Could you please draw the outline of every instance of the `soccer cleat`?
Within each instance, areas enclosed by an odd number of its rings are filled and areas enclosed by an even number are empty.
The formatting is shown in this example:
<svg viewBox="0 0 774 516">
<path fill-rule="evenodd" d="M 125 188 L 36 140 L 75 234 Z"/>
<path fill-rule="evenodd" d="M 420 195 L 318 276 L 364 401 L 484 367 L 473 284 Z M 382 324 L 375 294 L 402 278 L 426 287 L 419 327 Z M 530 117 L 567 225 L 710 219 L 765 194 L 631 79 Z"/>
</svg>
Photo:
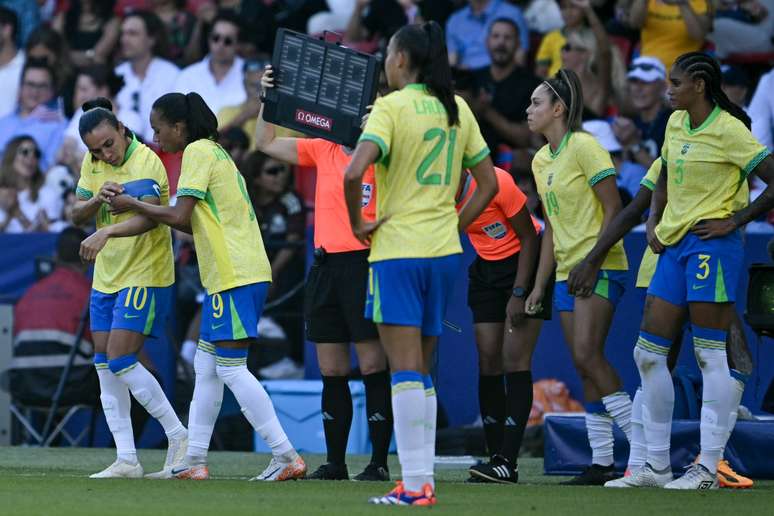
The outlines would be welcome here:
<svg viewBox="0 0 774 516">
<path fill-rule="evenodd" d="M 569 480 L 559 483 L 562 485 L 574 485 L 579 486 L 583 485 L 602 486 L 608 481 L 614 479 L 615 473 L 613 465 L 607 466 L 603 466 L 596 464 L 592 464 L 591 466 L 586 468 L 581 474 Z"/>
<path fill-rule="evenodd" d="M 143 478 L 143 469 L 140 463 L 131 464 L 118 458 L 115 462 L 102 471 L 91 475 L 88 477 L 93 479 L 116 478 Z"/>
<path fill-rule="evenodd" d="M 514 484 L 518 483 L 518 465 L 514 466 L 503 456 L 497 454 L 492 456 L 490 462 L 477 464 L 469 468 L 469 474 L 474 478 L 478 478 L 484 481 L 489 482 L 505 484 Z"/>
<path fill-rule="evenodd" d="M 695 490 L 718 489 L 718 484 L 717 475 L 710 472 L 707 468 L 700 464 L 692 464 L 683 476 L 664 485 L 664 488 L 668 489 Z"/>
<path fill-rule="evenodd" d="M 209 475 L 208 466 L 203 464 L 190 466 L 184 463 L 176 467 L 173 467 L 171 471 L 172 477 L 184 480 L 209 480 Z"/>
<path fill-rule="evenodd" d="M 369 504 L 386 505 L 400 505 L 423 506 L 432 506 L 436 504 L 436 498 L 432 487 L 427 483 L 422 487 L 421 491 L 413 492 L 405 490 L 404 485 L 402 481 L 398 481 L 395 488 L 384 496 L 369 498 Z"/>
<path fill-rule="evenodd" d="M 745 477 L 734 471 L 726 460 L 721 460 L 718 462 L 717 477 L 718 483 L 720 488 L 728 488 L 745 489 L 753 487 L 754 483 L 752 479 Z"/>
<path fill-rule="evenodd" d="M 648 487 L 655 487 L 660 488 L 664 486 L 674 478 L 670 468 L 662 472 L 656 472 L 647 462 L 645 465 L 630 472 L 630 475 L 606 482 L 604 486 L 608 488 L 625 488 Z"/>
<path fill-rule="evenodd" d="M 364 470 L 353 478 L 354 481 L 390 481 L 390 474 L 386 465 L 380 465 L 373 463 L 369 463 Z"/>
<path fill-rule="evenodd" d="M 343 464 L 339 465 L 331 463 L 326 463 L 321 466 L 311 474 L 306 477 L 307 479 L 314 480 L 348 480 L 349 478 L 347 467 Z"/>
<path fill-rule="evenodd" d="M 300 456 L 297 456 L 292 462 L 282 462 L 275 458 L 272 459 L 268 467 L 259 475 L 250 479 L 252 481 L 279 481 L 296 480 L 304 477 L 307 470 L 306 464 Z"/>
<path fill-rule="evenodd" d="M 162 470 L 154 473 L 145 474 L 145 478 L 154 479 L 166 479 L 175 478 L 172 472 L 174 468 L 182 466 L 183 464 L 188 444 L 188 438 L 182 438 L 184 439 L 172 440 L 169 443 L 164 466 Z"/>
</svg>

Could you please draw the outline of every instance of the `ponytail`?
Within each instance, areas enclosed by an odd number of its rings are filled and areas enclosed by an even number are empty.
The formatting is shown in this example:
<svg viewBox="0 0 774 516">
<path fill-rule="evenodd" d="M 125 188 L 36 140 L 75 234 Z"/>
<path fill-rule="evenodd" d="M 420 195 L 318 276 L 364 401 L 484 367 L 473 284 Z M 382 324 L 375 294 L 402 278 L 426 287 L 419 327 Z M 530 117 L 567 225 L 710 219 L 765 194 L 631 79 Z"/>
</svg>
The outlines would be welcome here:
<svg viewBox="0 0 774 516">
<path fill-rule="evenodd" d="M 200 139 L 208 139 L 216 141 L 218 137 L 218 123 L 215 115 L 198 93 L 192 92 L 187 94 L 177 93 L 169 93 L 157 98 L 152 107 L 165 121 L 171 124 L 178 123 L 184 123 L 187 131 L 187 143 L 191 143 Z"/>
<path fill-rule="evenodd" d="M 118 120 L 112 110 L 113 108 L 111 101 L 103 97 L 98 97 L 85 102 L 82 106 L 83 114 L 79 121 L 79 133 L 82 139 L 103 122 L 107 122 L 113 128 L 118 129 L 119 124 Z"/>
<path fill-rule="evenodd" d="M 459 124 L 459 110 L 455 98 L 451 70 L 448 60 L 448 55 L 443 30 L 437 22 L 431 21 L 420 25 L 416 24 L 403 26 L 394 36 L 396 47 L 408 54 L 411 68 L 418 72 L 418 81 L 426 85 L 428 91 L 438 99 L 444 107 L 447 115 L 447 120 L 450 127 Z"/>
<path fill-rule="evenodd" d="M 743 109 L 731 101 L 722 90 L 722 72 L 719 64 L 713 57 L 701 52 L 692 52 L 681 55 L 677 58 L 675 65 L 693 80 L 702 79 L 705 84 L 705 96 L 708 101 L 717 105 L 722 109 L 728 112 L 743 123 L 747 129 L 751 129 L 751 119 Z"/>
<path fill-rule="evenodd" d="M 579 79 L 576 73 L 568 69 L 560 69 L 555 76 L 544 81 L 552 100 L 552 103 L 561 102 L 565 109 L 568 130 L 575 132 L 581 130 L 582 117 L 584 106 L 582 87 Z"/>
</svg>

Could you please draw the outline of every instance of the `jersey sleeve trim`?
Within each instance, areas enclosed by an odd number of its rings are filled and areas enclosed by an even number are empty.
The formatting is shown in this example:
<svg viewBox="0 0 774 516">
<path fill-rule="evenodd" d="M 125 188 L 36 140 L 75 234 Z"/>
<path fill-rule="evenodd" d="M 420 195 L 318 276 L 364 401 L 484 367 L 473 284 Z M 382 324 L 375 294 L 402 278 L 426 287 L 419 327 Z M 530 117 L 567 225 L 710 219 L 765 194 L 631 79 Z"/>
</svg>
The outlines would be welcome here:
<svg viewBox="0 0 774 516">
<path fill-rule="evenodd" d="M 91 199 L 94 195 L 91 191 L 79 186 L 76 189 L 76 195 L 81 198 L 87 200 Z"/>
<path fill-rule="evenodd" d="M 609 168 L 595 174 L 589 181 L 589 185 L 592 187 L 604 179 L 611 176 L 615 176 L 615 168 Z"/>
<path fill-rule="evenodd" d="M 485 146 L 483 149 L 471 157 L 463 157 L 462 164 L 464 168 L 468 168 L 473 167 L 478 164 L 487 157 L 490 153 L 489 148 Z"/>
<path fill-rule="evenodd" d="M 180 197 L 185 196 L 189 196 L 194 197 L 201 200 L 205 199 L 206 193 L 200 190 L 191 188 L 182 188 L 177 191 L 177 196 Z"/>
<path fill-rule="evenodd" d="M 640 185 L 652 191 L 654 191 L 656 186 L 653 182 L 646 178 L 643 178 L 640 183 Z"/>
<path fill-rule="evenodd" d="M 389 154 L 389 149 L 386 143 L 378 136 L 374 134 L 370 133 L 363 133 L 357 142 L 369 141 L 375 144 L 379 148 L 380 152 L 380 156 L 376 162 L 384 162 Z"/>
<path fill-rule="evenodd" d="M 758 154 L 746 165 L 742 171 L 742 176 L 746 179 L 749 175 L 765 158 L 771 154 L 768 149 L 765 149 Z"/>
</svg>

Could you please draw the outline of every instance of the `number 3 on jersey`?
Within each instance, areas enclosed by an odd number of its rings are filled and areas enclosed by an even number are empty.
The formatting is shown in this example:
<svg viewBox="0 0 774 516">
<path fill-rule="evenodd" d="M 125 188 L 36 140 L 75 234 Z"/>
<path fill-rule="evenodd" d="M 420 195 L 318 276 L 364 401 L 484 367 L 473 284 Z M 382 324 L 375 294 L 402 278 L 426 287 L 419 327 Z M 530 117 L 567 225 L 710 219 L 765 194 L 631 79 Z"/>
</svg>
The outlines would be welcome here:
<svg viewBox="0 0 774 516">
<path fill-rule="evenodd" d="M 422 161 L 416 171 L 416 177 L 419 184 L 424 185 L 449 185 L 451 182 L 453 160 L 457 129 L 453 128 L 449 130 L 447 139 L 447 132 L 440 128 L 432 128 L 425 132 L 423 139 L 426 141 L 431 141 L 436 140 L 432 148 Z M 446 165 L 444 173 L 437 171 L 430 171 L 431 167 L 435 166 L 436 161 L 442 152 L 446 145 Z"/>
</svg>

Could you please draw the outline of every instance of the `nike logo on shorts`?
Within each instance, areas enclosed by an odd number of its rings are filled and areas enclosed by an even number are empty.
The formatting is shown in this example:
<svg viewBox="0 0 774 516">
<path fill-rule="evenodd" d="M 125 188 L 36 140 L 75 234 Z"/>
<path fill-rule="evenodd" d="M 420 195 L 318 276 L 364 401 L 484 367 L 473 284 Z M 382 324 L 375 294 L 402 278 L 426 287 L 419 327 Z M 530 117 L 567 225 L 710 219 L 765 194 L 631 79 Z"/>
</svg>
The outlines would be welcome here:
<svg viewBox="0 0 774 516">
<path fill-rule="evenodd" d="M 212 330 L 216 330 L 223 326 L 224 326 L 225 323 L 221 323 L 223 324 L 216 325 L 212 325 L 211 328 Z"/>
<path fill-rule="evenodd" d="M 703 285 L 698 285 L 694 284 L 693 286 L 692 284 L 692 290 L 698 290 L 706 287 L 709 286 L 705 284 Z"/>
<path fill-rule="evenodd" d="M 139 315 L 132 315 L 125 313 L 124 314 L 124 318 L 127 319 L 138 318 L 141 316 Z"/>
</svg>

